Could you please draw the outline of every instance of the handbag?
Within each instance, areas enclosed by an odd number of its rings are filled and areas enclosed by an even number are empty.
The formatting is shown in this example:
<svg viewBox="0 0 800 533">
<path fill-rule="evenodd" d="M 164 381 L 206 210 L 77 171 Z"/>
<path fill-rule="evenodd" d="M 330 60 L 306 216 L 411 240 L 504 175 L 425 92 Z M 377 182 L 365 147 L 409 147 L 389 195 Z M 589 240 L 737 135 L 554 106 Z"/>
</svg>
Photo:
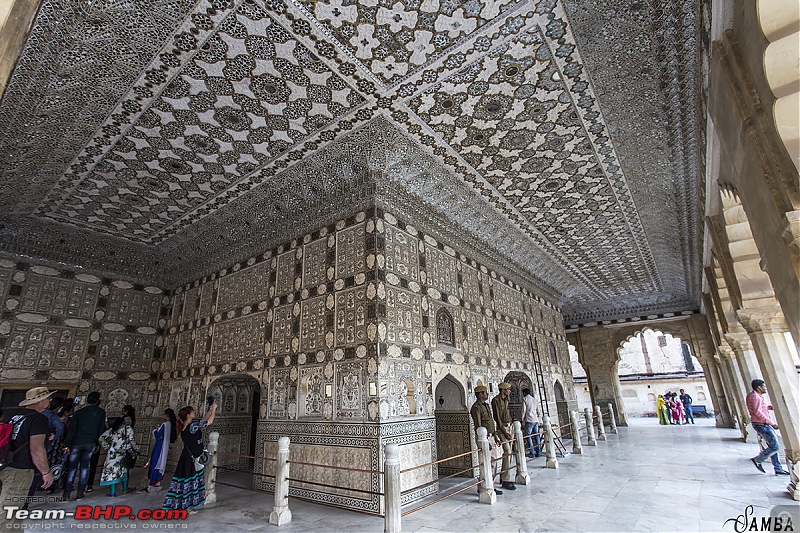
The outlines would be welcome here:
<svg viewBox="0 0 800 533">
<path fill-rule="evenodd" d="M 127 449 L 124 453 L 121 463 L 124 468 L 131 469 L 135 467 L 138 455 L 138 452 L 131 449 Z"/>
<path fill-rule="evenodd" d="M 200 455 L 196 457 L 193 457 L 196 471 L 203 470 L 206 464 L 210 462 L 211 457 L 207 449 L 204 449 Z"/>
</svg>

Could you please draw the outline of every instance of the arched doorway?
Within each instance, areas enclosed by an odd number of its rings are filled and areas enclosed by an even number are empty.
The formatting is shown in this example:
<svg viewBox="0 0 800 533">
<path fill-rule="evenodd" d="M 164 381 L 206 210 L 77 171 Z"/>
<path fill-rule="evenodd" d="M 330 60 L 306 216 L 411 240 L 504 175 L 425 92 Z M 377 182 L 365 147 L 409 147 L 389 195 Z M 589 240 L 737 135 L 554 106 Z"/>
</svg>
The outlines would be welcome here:
<svg viewBox="0 0 800 533">
<path fill-rule="evenodd" d="M 250 467 L 249 461 L 240 457 L 255 455 L 256 433 L 257 423 L 261 398 L 261 387 L 256 379 L 246 374 L 224 375 L 210 384 L 208 395 L 215 398 L 218 405 L 215 419 L 214 430 L 220 433 L 218 457 L 218 464 L 244 469 Z"/>
<path fill-rule="evenodd" d="M 470 428 L 470 417 L 466 404 L 466 396 L 464 387 L 451 375 L 447 374 L 437 385 L 435 391 L 435 408 L 437 456 L 443 458 L 461 454 L 470 450 L 472 438 Z M 468 477 L 472 476 L 473 459 L 471 454 L 453 460 L 440 463 L 438 469 L 439 476 L 451 475 L 466 470 L 459 476 Z"/>
<path fill-rule="evenodd" d="M 570 421 L 568 402 L 564 392 L 564 389 L 560 381 L 556 380 L 554 387 L 554 396 L 556 403 L 557 412 L 559 421 Z M 560 427 L 561 438 L 572 438 L 571 426 L 564 425 Z"/>
<path fill-rule="evenodd" d="M 541 402 L 542 400 L 533 388 L 530 377 L 523 373 L 518 371 L 514 371 L 509 373 L 504 377 L 504 381 L 511 385 L 511 393 L 509 399 L 509 409 L 514 420 L 521 420 L 522 414 L 522 399 L 523 397 L 522 390 L 526 388 L 530 389 L 533 394 L 538 397 L 536 399 Z M 543 410 L 543 413 L 548 412 Z"/>
</svg>

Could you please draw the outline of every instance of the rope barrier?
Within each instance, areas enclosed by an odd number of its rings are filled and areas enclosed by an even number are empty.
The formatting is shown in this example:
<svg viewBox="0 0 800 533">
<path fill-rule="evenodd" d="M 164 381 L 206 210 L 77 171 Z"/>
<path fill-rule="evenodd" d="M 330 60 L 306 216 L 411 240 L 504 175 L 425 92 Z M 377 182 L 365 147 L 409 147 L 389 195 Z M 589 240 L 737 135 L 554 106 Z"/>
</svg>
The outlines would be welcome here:
<svg viewBox="0 0 800 533">
<path fill-rule="evenodd" d="M 262 477 L 270 477 L 274 478 L 276 476 L 272 474 L 265 474 L 257 473 L 253 471 L 232 468 L 224 466 L 218 465 L 215 467 L 219 470 L 222 470 L 232 472 L 245 473 L 254 475 Z"/>
<path fill-rule="evenodd" d="M 327 484 L 306 480 L 294 478 L 287 477 L 286 479 L 293 482 L 314 485 L 329 488 L 334 488 L 342 490 L 367 494 L 384 495 L 384 492 L 378 492 L 352 488 L 347 487 L 343 487 L 339 485 L 333 485 Z"/>
<path fill-rule="evenodd" d="M 292 460 L 286 462 L 290 464 L 310 466 L 312 467 L 329 468 L 337 470 L 351 471 L 374 474 L 383 474 L 383 471 L 379 470 L 370 470 L 354 468 L 339 466 L 319 464 L 311 463 L 300 461 L 290 461 Z"/>
<path fill-rule="evenodd" d="M 439 482 L 462 474 L 466 472 L 474 469 L 476 467 L 469 467 L 453 474 L 444 477 L 440 477 L 433 480 L 405 490 L 400 493 L 405 494 L 412 491 L 432 485 Z"/>
<path fill-rule="evenodd" d="M 255 459 L 271 461 L 275 461 L 278 459 L 271 457 L 241 455 L 218 454 L 218 458 L 238 458 Z"/>
<path fill-rule="evenodd" d="M 474 449 L 474 450 L 450 457 L 427 463 L 408 468 L 400 471 L 401 474 L 421 468 L 438 464 L 445 462 L 468 455 L 470 455 L 479 451 L 478 449 Z"/>
<path fill-rule="evenodd" d="M 419 506 L 401 513 L 401 516 L 405 516 L 439 502 L 463 492 L 479 485 L 481 481 L 478 481 L 467 486 L 452 493 Z"/>
</svg>

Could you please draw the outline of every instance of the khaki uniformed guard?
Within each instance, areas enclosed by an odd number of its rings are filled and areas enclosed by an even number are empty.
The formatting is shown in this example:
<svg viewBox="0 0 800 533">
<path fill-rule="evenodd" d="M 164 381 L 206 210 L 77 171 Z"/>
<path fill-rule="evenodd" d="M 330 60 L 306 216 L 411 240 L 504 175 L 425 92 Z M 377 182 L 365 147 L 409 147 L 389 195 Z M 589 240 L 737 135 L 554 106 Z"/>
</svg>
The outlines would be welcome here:
<svg viewBox="0 0 800 533">
<path fill-rule="evenodd" d="M 486 428 L 490 445 L 490 450 L 494 447 L 495 437 L 495 424 L 489 404 L 487 403 L 488 397 L 488 392 L 486 387 L 479 384 L 473 389 L 476 396 L 476 401 L 472 406 L 470 411 L 474 424 L 476 433 L 479 427 Z M 495 488 L 495 493 L 500 496 L 503 492 Z M 494 467 L 492 471 L 494 474 Z"/>
<path fill-rule="evenodd" d="M 503 382 L 498 385 L 499 390 L 499 394 L 492 399 L 491 404 L 497 429 L 496 436 L 498 442 L 502 442 L 503 457 L 501 475 L 501 481 L 503 489 L 512 490 L 516 490 L 515 484 L 512 480 L 510 469 L 510 460 L 512 451 L 512 447 L 510 441 L 513 437 L 513 421 L 509 409 L 510 384 Z"/>
</svg>

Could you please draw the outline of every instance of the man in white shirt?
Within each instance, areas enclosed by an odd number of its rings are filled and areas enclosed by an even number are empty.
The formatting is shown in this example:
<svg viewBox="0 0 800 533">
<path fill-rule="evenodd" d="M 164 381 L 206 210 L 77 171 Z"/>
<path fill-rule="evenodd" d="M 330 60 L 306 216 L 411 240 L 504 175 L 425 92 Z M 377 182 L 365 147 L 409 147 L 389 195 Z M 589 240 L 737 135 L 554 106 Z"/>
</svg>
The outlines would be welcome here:
<svg viewBox="0 0 800 533">
<path fill-rule="evenodd" d="M 540 437 L 538 433 L 540 416 L 540 412 L 538 404 L 532 395 L 529 388 L 523 389 L 522 416 L 522 422 L 524 425 L 524 435 L 534 435 L 526 437 L 527 449 L 526 456 L 530 458 L 539 457 L 541 453 Z"/>
</svg>

